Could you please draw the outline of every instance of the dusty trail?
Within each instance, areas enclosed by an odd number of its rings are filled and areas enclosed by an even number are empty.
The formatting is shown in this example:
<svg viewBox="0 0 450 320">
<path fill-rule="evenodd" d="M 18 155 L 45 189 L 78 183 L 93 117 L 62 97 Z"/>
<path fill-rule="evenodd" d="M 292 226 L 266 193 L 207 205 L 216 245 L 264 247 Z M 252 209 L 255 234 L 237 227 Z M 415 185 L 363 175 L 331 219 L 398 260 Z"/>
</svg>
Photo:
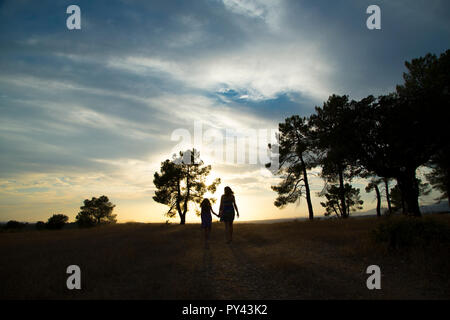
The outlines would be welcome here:
<svg viewBox="0 0 450 320">
<path fill-rule="evenodd" d="M 219 228 L 218 235 L 212 237 L 210 250 L 200 247 L 192 249 L 202 251 L 202 262 L 196 266 L 197 280 L 199 284 L 199 291 L 204 291 L 204 297 L 201 293 L 199 298 L 220 299 L 314 299 L 326 294 L 335 298 L 354 298 L 365 294 L 365 279 L 363 273 L 354 266 L 352 272 L 343 272 L 340 268 L 348 269 L 353 261 L 347 261 L 331 247 L 317 242 L 311 241 L 303 247 L 292 247 L 285 244 L 275 245 L 268 239 L 261 238 L 257 246 L 263 252 L 267 250 L 267 254 L 255 256 L 256 247 L 246 240 L 245 234 L 235 233 L 234 242 L 230 245 L 225 244 L 221 237 Z M 324 262 L 329 263 L 331 259 L 334 265 L 324 270 Z M 355 291 L 355 283 L 361 283 L 360 289 Z M 350 292 L 351 296 L 342 295 L 346 291 Z M 276 261 L 271 261 L 275 257 Z"/>
</svg>

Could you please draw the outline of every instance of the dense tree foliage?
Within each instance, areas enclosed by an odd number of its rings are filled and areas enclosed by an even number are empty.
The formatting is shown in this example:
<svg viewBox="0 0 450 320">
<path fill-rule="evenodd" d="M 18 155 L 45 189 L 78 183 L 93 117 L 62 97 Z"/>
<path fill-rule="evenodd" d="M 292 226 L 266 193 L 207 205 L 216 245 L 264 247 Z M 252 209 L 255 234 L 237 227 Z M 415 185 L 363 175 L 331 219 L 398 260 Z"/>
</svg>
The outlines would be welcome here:
<svg viewBox="0 0 450 320">
<path fill-rule="evenodd" d="M 355 164 L 352 142 L 354 139 L 354 121 L 352 105 L 347 96 L 332 95 L 321 107 L 315 107 L 316 113 L 311 116 L 312 132 L 313 142 L 319 152 L 319 162 L 322 167 L 321 176 L 329 183 L 337 183 L 338 187 L 338 196 L 342 212 L 341 217 L 346 218 L 350 211 L 347 207 L 345 184 L 349 182 L 354 176 L 358 174 L 358 169 Z"/>
<path fill-rule="evenodd" d="M 341 197 L 341 190 L 340 186 L 336 185 L 330 185 L 325 188 L 321 195 L 325 196 L 327 202 L 321 202 L 321 204 L 326 210 L 325 216 L 334 214 L 338 217 L 348 217 L 351 211 L 355 211 L 361 209 L 363 202 L 360 198 L 360 190 L 352 187 L 350 184 L 346 183 L 344 186 L 344 191 L 345 207 L 342 206 Z"/>
<path fill-rule="evenodd" d="M 76 221 L 79 226 L 86 227 L 103 224 L 110 224 L 116 222 L 116 215 L 112 213 L 115 205 L 110 202 L 107 196 L 104 195 L 98 198 L 94 197 L 90 200 L 88 199 L 84 200 L 84 206 L 80 207 L 81 210 L 76 217 Z"/>
<path fill-rule="evenodd" d="M 433 187 L 442 194 L 435 200 L 440 200 L 447 199 L 449 205 L 450 207 L 450 147 L 440 150 L 437 154 L 432 157 L 428 166 L 433 170 L 429 173 L 425 175 L 427 179 Z"/>
<path fill-rule="evenodd" d="M 370 95 L 358 101 L 349 100 L 348 96 L 331 95 L 322 107 L 315 107 L 315 113 L 308 118 L 293 116 L 280 125 L 280 156 L 285 167 L 280 166 L 280 173 L 284 174 L 284 180 L 273 188 L 279 195 L 275 203 L 279 207 L 297 200 L 302 193 L 300 185 L 309 186 L 305 183 L 306 171 L 316 165 L 322 167 L 321 175 L 327 183 L 333 186 L 321 195 L 329 195 L 326 207 L 339 212 L 339 216 L 346 218 L 350 211 L 347 207 L 346 186 L 355 177 L 377 177 L 377 181 L 370 181 L 367 191 L 376 190 L 380 209 L 381 191 L 377 185 L 384 183 L 385 190 L 389 211 L 391 211 L 389 181 L 394 178 L 397 183 L 394 193 L 397 208 L 400 194 L 403 211 L 409 215 L 420 216 L 419 199 L 424 187 L 416 177 L 416 170 L 420 167 L 428 164 L 432 169 L 427 177 L 431 184 L 442 193 L 442 198 L 449 197 L 450 179 L 449 136 L 447 112 L 450 105 L 450 49 L 438 57 L 431 54 L 404 63 L 408 71 L 403 75 L 404 83 L 396 87 L 396 92 L 376 97 Z M 307 161 L 302 165 L 302 157 L 314 153 L 314 162 Z M 333 202 L 339 201 L 339 206 Z"/>
<path fill-rule="evenodd" d="M 416 176 L 417 167 L 424 165 L 442 150 L 448 148 L 449 138 L 445 115 L 450 104 L 449 96 L 450 50 L 438 57 L 429 54 L 422 58 L 416 59 L 405 63 L 408 70 L 404 75 L 404 84 L 397 87 L 397 91 L 389 95 L 381 96 L 376 99 L 371 96 L 355 104 L 356 133 L 355 154 L 360 164 L 368 170 L 382 177 L 395 178 L 403 198 L 406 212 L 419 217 L 420 213 L 418 202 L 419 192 Z"/>
<path fill-rule="evenodd" d="M 67 216 L 63 214 L 53 214 L 48 220 L 46 224 L 46 228 L 49 229 L 53 230 L 62 229 L 69 219 L 68 216 Z"/>
<path fill-rule="evenodd" d="M 279 133 L 277 137 L 279 154 L 279 167 L 277 173 L 283 180 L 277 185 L 271 188 L 279 194 L 274 204 L 278 207 L 283 207 L 290 203 L 294 203 L 300 200 L 302 196 L 306 197 L 309 214 L 309 218 L 313 219 L 314 216 L 307 171 L 316 166 L 316 160 L 313 148 L 314 148 L 310 134 L 309 124 L 307 118 L 302 118 L 298 116 L 293 116 L 286 119 L 284 123 L 279 123 Z M 265 167 L 270 167 L 270 163 Z"/>
</svg>

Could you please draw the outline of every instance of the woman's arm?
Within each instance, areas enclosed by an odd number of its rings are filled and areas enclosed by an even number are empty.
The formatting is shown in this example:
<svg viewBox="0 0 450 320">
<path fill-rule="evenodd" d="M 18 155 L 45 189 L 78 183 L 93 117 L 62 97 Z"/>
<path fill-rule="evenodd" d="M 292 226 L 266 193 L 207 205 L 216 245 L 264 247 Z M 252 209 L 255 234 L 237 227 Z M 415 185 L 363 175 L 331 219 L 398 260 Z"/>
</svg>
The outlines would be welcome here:
<svg viewBox="0 0 450 320">
<path fill-rule="evenodd" d="M 239 212 L 238 208 L 236 204 L 235 198 L 233 195 L 233 203 L 237 213 L 237 217 L 239 217 Z"/>
<path fill-rule="evenodd" d="M 220 202 L 219 213 L 219 218 L 222 214 L 223 210 L 223 200 L 222 202 L 223 197 L 222 195 Z"/>
</svg>

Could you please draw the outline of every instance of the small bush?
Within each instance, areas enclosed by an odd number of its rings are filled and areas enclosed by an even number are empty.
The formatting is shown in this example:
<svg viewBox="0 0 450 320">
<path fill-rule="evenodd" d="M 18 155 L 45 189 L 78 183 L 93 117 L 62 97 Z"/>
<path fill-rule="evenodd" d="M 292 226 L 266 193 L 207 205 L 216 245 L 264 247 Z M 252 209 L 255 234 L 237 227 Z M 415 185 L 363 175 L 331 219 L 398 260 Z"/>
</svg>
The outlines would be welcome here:
<svg viewBox="0 0 450 320">
<path fill-rule="evenodd" d="M 7 222 L 5 226 L 5 229 L 21 229 L 25 227 L 26 225 L 26 223 L 22 223 L 14 220 L 11 220 Z"/>
<path fill-rule="evenodd" d="M 38 221 L 35 225 L 35 228 L 38 230 L 42 230 L 46 228 L 46 224 L 42 221 Z"/>
<path fill-rule="evenodd" d="M 53 216 L 49 218 L 47 224 L 46 222 L 46 227 L 53 230 L 60 229 L 67 223 L 68 219 L 69 218 L 65 215 L 61 214 L 54 214 Z"/>
<path fill-rule="evenodd" d="M 372 232 L 372 237 L 376 242 L 386 244 L 391 249 L 398 249 L 414 247 L 425 247 L 450 243 L 450 229 L 448 225 L 436 221 L 430 218 L 421 218 L 404 217 L 395 219 L 392 218 L 379 224 Z"/>
</svg>

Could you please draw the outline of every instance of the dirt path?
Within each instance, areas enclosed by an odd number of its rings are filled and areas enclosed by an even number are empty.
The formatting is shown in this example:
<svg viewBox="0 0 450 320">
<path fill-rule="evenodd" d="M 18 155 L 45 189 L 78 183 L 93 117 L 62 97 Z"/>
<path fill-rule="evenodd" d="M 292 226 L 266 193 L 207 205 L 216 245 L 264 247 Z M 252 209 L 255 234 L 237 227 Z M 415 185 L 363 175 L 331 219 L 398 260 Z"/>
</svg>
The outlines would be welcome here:
<svg viewBox="0 0 450 320">
<path fill-rule="evenodd" d="M 197 288 L 194 284 L 195 297 L 206 299 L 322 299 L 382 299 L 399 297 L 406 292 L 403 283 L 409 281 L 397 273 L 391 273 L 392 269 L 386 268 L 386 273 L 382 272 L 382 279 L 392 281 L 384 283 L 387 290 L 381 291 L 367 289 L 366 282 L 368 276 L 365 272 L 368 265 L 380 263 L 367 257 L 360 257 L 356 258 L 346 253 L 345 246 L 334 245 L 318 239 L 303 239 L 299 242 L 281 238 L 283 234 L 274 235 L 261 233 L 255 234 L 248 230 L 242 230 L 238 227 L 235 233 L 233 244 L 229 245 L 225 244 L 223 238 L 223 230 L 219 227 L 214 232 L 211 241 L 211 248 L 207 250 L 200 246 L 191 249 L 201 257 L 195 268 Z"/>
<path fill-rule="evenodd" d="M 365 290 L 365 278 L 358 266 L 351 266 L 353 261 L 345 261 L 332 247 L 317 242 L 311 241 L 295 248 L 284 243 L 274 243 L 269 239 L 260 239 L 257 243 L 247 241 L 245 234 L 236 232 L 234 241 L 230 246 L 224 243 L 220 230 L 216 230 L 217 235 L 213 236 L 210 250 L 199 248 L 192 249 L 201 251 L 202 260 L 195 265 L 195 279 L 198 283 L 198 294 L 201 298 L 214 299 L 310 299 L 319 298 L 324 295 L 336 298 L 351 298 L 363 294 Z M 360 289 L 355 291 L 355 286 L 358 282 Z M 341 294 L 346 291 L 350 294 Z M 331 266 L 325 267 L 331 262 Z"/>
</svg>

